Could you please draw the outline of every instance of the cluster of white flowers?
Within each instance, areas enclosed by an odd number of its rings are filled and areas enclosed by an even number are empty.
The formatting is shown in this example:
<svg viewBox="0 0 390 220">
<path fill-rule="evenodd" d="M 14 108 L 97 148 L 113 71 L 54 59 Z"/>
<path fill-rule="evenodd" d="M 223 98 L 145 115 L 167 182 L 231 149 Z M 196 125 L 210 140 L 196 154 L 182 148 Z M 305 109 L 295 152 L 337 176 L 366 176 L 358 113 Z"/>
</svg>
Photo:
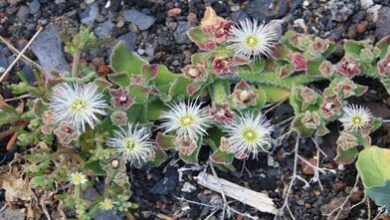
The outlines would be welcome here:
<svg viewBox="0 0 390 220">
<path fill-rule="evenodd" d="M 236 117 L 235 117 L 232 123 L 225 125 L 225 130 L 229 137 L 228 138 L 230 146 L 231 146 L 229 150 L 237 155 L 252 154 L 254 158 L 260 151 L 267 151 L 271 146 L 271 134 L 273 130 L 273 127 L 269 121 L 261 114 L 247 113 Z M 187 104 L 184 102 L 171 106 L 170 110 L 164 114 L 163 119 L 165 120 L 161 126 L 165 131 L 166 133 L 175 132 L 177 137 L 186 137 L 195 140 L 202 136 L 207 135 L 206 129 L 209 127 L 210 116 L 206 112 L 204 107 L 202 110 L 202 103 L 197 103 L 194 101 Z"/>
</svg>

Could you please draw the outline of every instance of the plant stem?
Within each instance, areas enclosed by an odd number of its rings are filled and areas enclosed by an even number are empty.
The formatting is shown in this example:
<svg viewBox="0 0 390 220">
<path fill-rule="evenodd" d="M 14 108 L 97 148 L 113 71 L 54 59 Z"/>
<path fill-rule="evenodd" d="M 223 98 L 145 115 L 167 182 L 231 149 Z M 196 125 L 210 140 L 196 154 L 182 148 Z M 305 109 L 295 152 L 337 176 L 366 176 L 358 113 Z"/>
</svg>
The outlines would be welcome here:
<svg viewBox="0 0 390 220">
<path fill-rule="evenodd" d="M 72 67 L 72 71 L 71 76 L 74 77 L 78 77 L 78 73 L 80 61 L 81 55 L 81 51 L 80 49 L 76 49 L 73 59 Z"/>
</svg>

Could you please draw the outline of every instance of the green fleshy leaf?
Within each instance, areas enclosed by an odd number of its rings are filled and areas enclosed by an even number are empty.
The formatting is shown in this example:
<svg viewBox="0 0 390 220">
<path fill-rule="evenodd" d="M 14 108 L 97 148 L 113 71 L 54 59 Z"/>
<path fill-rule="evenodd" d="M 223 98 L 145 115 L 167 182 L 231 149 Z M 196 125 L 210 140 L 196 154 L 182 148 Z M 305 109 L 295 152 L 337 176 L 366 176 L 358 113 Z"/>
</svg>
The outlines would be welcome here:
<svg viewBox="0 0 390 220">
<path fill-rule="evenodd" d="M 319 75 L 320 73 L 319 68 L 323 61 L 323 59 L 318 59 L 314 60 L 309 60 L 307 70 L 307 74 L 315 75 Z"/>
<path fill-rule="evenodd" d="M 385 37 L 378 42 L 376 46 L 377 47 L 379 48 L 381 52 L 380 53 L 380 57 L 381 59 L 385 57 L 388 54 L 390 42 L 390 36 L 387 36 Z"/>
<path fill-rule="evenodd" d="M 94 161 L 89 161 L 84 164 L 84 169 L 87 170 L 92 171 L 93 174 L 99 176 L 105 176 L 106 174 L 106 173 L 100 164 L 100 161 L 98 160 Z"/>
<path fill-rule="evenodd" d="M 258 90 L 257 88 L 257 99 L 256 108 L 262 109 L 260 108 L 264 107 L 268 100 L 267 98 L 267 94 L 265 92 L 263 88 L 259 88 Z"/>
<path fill-rule="evenodd" d="M 380 81 L 384 87 L 385 87 L 388 94 L 390 94 L 390 77 L 382 77 L 381 76 Z"/>
<path fill-rule="evenodd" d="M 169 71 L 167 67 L 162 65 L 161 65 L 158 73 L 155 79 L 154 80 L 155 86 L 159 89 L 162 94 L 168 94 L 170 88 L 172 84 L 179 75 L 180 74 L 175 74 Z"/>
<path fill-rule="evenodd" d="M 300 133 L 300 135 L 307 137 L 312 136 L 316 129 L 308 128 L 302 124 L 302 119 L 304 115 L 303 113 L 298 115 L 294 118 L 294 119 L 292 123 L 294 129 Z"/>
<path fill-rule="evenodd" d="M 213 103 L 224 103 L 227 99 L 229 95 L 231 92 L 231 83 L 226 80 L 224 80 L 220 79 L 215 81 L 209 86 L 210 89 L 210 93 Z"/>
<path fill-rule="evenodd" d="M 156 100 L 153 101 L 146 104 L 146 119 L 149 121 L 155 121 L 160 119 L 162 113 L 167 110 L 167 108 L 161 100 L 156 99 Z"/>
<path fill-rule="evenodd" d="M 211 58 L 211 54 L 208 52 L 199 52 L 201 53 L 196 53 L 191 56 L 191 63 L 195 65 L 196 64 L 206 64 L 209 60 Z"/>
<path fill-rule="evenodd" d="M 266 100 L 271 103 L 273 102 L 277 102 L 288 98 L 290 95 L 290 91 L 286 89 L 273 86 L 270 86 L 264 85 L 260 87 L 263 91 L 266 96 Z"/>
<path fill-rule="evenodd" d="M 129 75 L 122 73 L 118 73 L 120 74 L 112 74 L 108 75 L 109 80 L 117 85 L 118 85 L 122 87 L 126 87 L 130 85 L 130 80 Z"/>
<path fill-rule="evenodd" d="M 181 154 L 179 151 L 179 155 L 182 160 L 187 163 L 192 164 L 198 164 L 198 156 L 201 148 L 201 144 L 198 144 L 198 145 L 194 151 L 191 155 L 187 155 Z"/>
<path fill-rule="evenodd" d="M 224 165 L 228 165 L 232 164 L 233 161 L 235 156 L 234 155 L 234 154 L 230 152 L 222 151 L 219 149 L 212 154 L 211 158 L 212 162 L 217 164 Z"/>
<path fill-rule="evenodd" d="M 156 143 L 162 148 L 166 150 L 175 148 L 175 136 L 171 135 L 167 135 L 160 132 L 158 132 L 156 136 Z"/>
<path fill-rule="evenodd" d="M 159 147 L 156 147 L 155 150 L 155 156 L 153 160 L 148 162 L 147 165 L 153 167 L 158 167 L 164 163 L 167 160 L 168 156 L 165 152 L 164 150 Z"/>
<path fill-rule="evenodd" d="M 385 182 L 390 180 L 390 150 L 388 149 L 380 148 L 376 146 L 372 146 L 367 148 L 360 152 L 356 165 L 358 171 L 361 176 L 363 183 L 366 188 L 381 187 L 385 186 Z"/>
<path fill-rule="evenodd" d="M 238 82 L 238 81 L 243 80 L 249 83 L 264 85 L 275 86 L 283 88 L 290 89 L 295 85 L 299 85 L 306 84 L 313 82 L 325 80 L 323 79 L 325 78 L 319 75 L 312 75 L 302 74 L 295 76 L 285 77 L 287 78 L 282 79 L 277 75 L 274 73 L 239 73 L 239 77 L 232 76 L 231 79 L 232 79 Z"/>
<path fill-rule="evenodd" d="M 259 73 L 263 72 L 266 65 L 266 61 L 265 59 L 260 57 L 256 57 L 250 64 L 249 66 L 250 66 L 252 72 L 255 73 Z"/>
<path fill-rule="evenodd" d="M 182 75 L 177 75 L 169 90 L 169 95 L 172 99 L 176 99 L 182 97 L 188 96 L 187 89 L 187 84 L 188 86 L 191 82 L 191 80 L 187 79 L 184 75 L 180 74 Z"/>
<path fill-rule="evenodd" d="M 348 40 L 344 43 L 344 47 L 346 55 L 349 55 L 357 57 L 359 56 L 361 51 L 364 47 L 364 43 L 362 42 L 350 40 Z"/>
<path fill-rule="evenodd" d="M 136 103 L 141 104 L 146 102 L 149 95 L 149 93 L 148 88 L 145 88 L 141 86 L 132 85 L 128 87 L 128 91 L 130 95 L 134 96 L 135 100 Z"/>
<path fill-rule="evenodd" d="M 54 180 L 51 176 L 45 175 L 38 175 L 31 178 L 30 183 L 31 183 L 33 188 L 35 188 L 42 187 L 42 188 L 47 190 L 55 188 L 54 187 Z"/>
<path fill-rule="evenodd" d="M 148 63 L 138 55 L 135 53 L 130 53 L 127 49 L 125 45 L 125 42 L 121 41 L 114 48 L 112 52 L 110 61 L 112 70 L 117 73 L 125 73 L 129 75 L 129 76 L 135 74 L 140 74 L 141 73 L 141 69 L 144 64 Z"/>
<path fill-rule="evenodd" d="M 324 52 L 322 54 L 323 57 L 326 58 L 328 57 L 335 52 L 337 48 L 335 43 L 333 42 L 329 42 L 329 48 Z"/>
<path fill-rule="evenodd" d="M 135 104 L 127 111 L 128 121 L 131 122 L 136 123 L 140 123 L 145 122 L 144 105 L 142 104 Z"/>
<path fill-rule="evenodd" d="M 351 149 L 344 150 L 340 147 L 338 145 L 337 150 L 337 155 L 335 159 L 336 162 L 340 164 L 348 164 L 353 163 L 356 158 L 357 157 L 359 152 L 358 151 L 355 147 L 349 148 Z"/>
<path fill-rule="evenodd" d="M 210 39 L 210 37 L 203 32 L 200 27 L 192 27 L 187 33 L 187 34 L 191 41 L 195 42 L 199 42 L 203 43 Z"/>
<path fill-rule="evenodd" d="M 387 208 L 385 209 L 390 209 L 390 180 L 388 180 L 385 182 L 385 186 L 381 187 L 374 187 L 365 189 L 366 194 L 373 200 L 375 201 L 376 205 L 380 206 L 384 206 Z"/>
</svg>

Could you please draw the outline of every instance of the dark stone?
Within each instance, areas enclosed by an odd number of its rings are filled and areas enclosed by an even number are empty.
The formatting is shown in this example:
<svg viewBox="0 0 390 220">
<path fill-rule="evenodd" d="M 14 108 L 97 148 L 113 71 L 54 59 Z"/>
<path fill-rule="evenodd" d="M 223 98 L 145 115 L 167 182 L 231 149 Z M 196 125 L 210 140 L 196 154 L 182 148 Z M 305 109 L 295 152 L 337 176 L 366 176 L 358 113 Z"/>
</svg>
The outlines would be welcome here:
<svg viewBox="0 0 390 220">
<path fill-rule="evenodd" d="M 45 72 L 48 77 L 52 71 L 62 74 L 70 72 L 70 68 L 63 52 L 62 41 L 59 34 L 58 29 L 52 26 L 47 28 L 40 34 L 32 44 L 31 48 L 33 52 L 38 59 Z"/>
<path fill-rule="evenodd" d="M 9 65 L 8 59 L 4 54 L 0 53 L 0 67 L 4 68 L 4 69 L 8 67 Z"/>
<path fill-rule="evenodd" d="M 340 22 L 343 22 L 347 20 L 351 15 L 355 13 L 356 7 L 356 1 L 352 0 L 341 1 L 339 0 L 331 0 L 326 4 L 325 8 L 329 10 L 330 11 L 332 20 Z"/>
<path fill-rule="evenodd" d="M 24 65 L 21 71 L 31 85 L 33 83 L 35 82 L 35 79 L 32 67 L 29 65 Z"/>
<path fill-rule="evenodd" d="M 40 0 L 34 0 L 30 3 L 29 7 L 30 13 L 33 14 L 37 13 L 40 9 L 41 5 L 42 4 L 38 1 Z"/>
<path fill-rule="evenodd" d="M 126 45 L 126 48 L 130 51 L 134 51 L 136 44 L 137 39 L 137 35 L 135 33 L 129 32 L 129 33 L 122 35 L 118 37 L 118 41 L 124 41 Z"/>
<path fill-rule="evenodd" d="M 102 38 L 107 37 L 111 35 L 112 31 L 115 26 L 112 22 L 111 20 L 107 20 L 96 28 L 95 32 L 97 36 Z"/>
<path fill-rule="evenodd" d="M 99 14 L 99 9 L 97 3 L 92 3 L 94 4 L 89 5 L 87 9 L 80 13 L 81 23 L 85 24 L 89 26 L 92 26 L 94 23 Z"/>
<path fill-rule="evenodd" d="M 286 13 L 288 8 L 288 4 L 287 0 L 281 0 L 277 1 L 271 0 L 257 0 L 250 2 L 247 6 L 245 10 L 248 15 L 256 19 L 261 22 L 267 22 L 270 20 L 279 18 L 283 17 Z"/>
<path fill-rule="evenodd" d="M 121 5 L 121 0 L 111 0 L 111 4 L 109 8 L 111 10 L 109 11 L 113 11 L 115 12 L 119 10 Z"/>
<path fill-rule="evenodd" d="M 303 0 L 293 0 L 291 4 L 290 11 L 290 13 L 294 13 L 295 11 L 296 10 L 301 7 L 301 6 L 303 2 Z"/>
<path fill-rule="evenodd" d="M 339 40 L 342 36 L 343 32 L 344 34 L 345 28 L 346 27 L 341 26 L 337 28 L 332 30 L 331 32 L 331 36 L 336 40 Z"/>
<path fill-rule="evenodd" d="M 211 5 L 213 8 L 217 13 L 217 14 L 221 15 L 225 14 L 230 13 L 230 9 L 229 5 L 220 1 L 216 1 L 211 4 Z"/>
<path fill-rule="evenodd" d="M 247 14 L 243 11 L 239 10 L 239 11 L 234 12 L 231 14 L 232 20 L 236 23 L 240 21 L 242 21 L 248 18 L 249 18 Z"/>
<path fill-rule="evenodd" d="M 179 21 L 178 26 L 174 33 L 174 37 L 176 42 L 180 44 L 190 43 L 191 42 L 187 35 L 187 31 L 194 26 L 189 22 L 180 22 Z"/>
<path fill-rule="evenodd" d="M 28 16 L 30 11 L 28 7 L 26 6 L 21 6 L 18 11 L 17 14 L 17 16 L 20 22 L 23 23 L 25 22 Z"/>
<path fill-rule="evenodd" d="M 155 22 L 155 18 L 151 16 L 145 14 L 136 10 L 125 10 L 122 15 L 123 17 L 127 22 L 131 22 L 137 25 L 140 30 L 145 30 L 152 26 Z"/>
<path fill-rule="evenodd" d="M 177 171 L 177 167 L 171 166 L 170 165 L 167 169 L 166 173 L 165 173 L 163 178 L 154 185 L 149 191 L 150 193 L 158 195 L 165 195 L 173 191 L 174 191 L 177 186 L 179 181 L 178 180 L 179 175 Z"/>
<path fill-rule="evenodd" d="M 123 214 L 119 213 L 115 213 L 112 211 L 108 211 L 104 212 L 100 214 L 96 214 L 93 219 L 96 220 L 123 220 L 124 218 Z"/>
<path fill-rule="evenodd" d="M 83 191 L 83 199 L 90 200 L 91 200 L 91 201 L 96 199 L 100 196 L 99 195 L 95 188 L 91 187 L 89 187 Z"/>
<path fill-rule="evenodd" d="M 158 39 L 158 43 L 163 46 L 170 46 L 172 43 L 174 39 L 173 38 L 172 34 L 166 32 L 162 32 L 164 33 L 159 34 Z"/>
<path fill-rule="evenodd" d="M 375 34 L 378 40 L 388 35 L 390 35 L 390 30 L 389 26 L 390 20 L 390 7 L 383 7 L 379 10 L 379 14 L 377 24 L 377 28 Z"/>
</svg>

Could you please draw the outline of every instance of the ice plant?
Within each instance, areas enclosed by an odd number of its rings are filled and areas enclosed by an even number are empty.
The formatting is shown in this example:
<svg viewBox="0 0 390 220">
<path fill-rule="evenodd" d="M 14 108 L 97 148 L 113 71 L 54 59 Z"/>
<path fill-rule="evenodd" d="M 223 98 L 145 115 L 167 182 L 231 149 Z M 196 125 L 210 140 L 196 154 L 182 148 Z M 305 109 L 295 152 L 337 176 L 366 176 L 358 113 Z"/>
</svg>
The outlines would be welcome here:
<svg viewBox="0 0 390 220">
<path fill-rule="evenodd" d="M 390 55 L 387 55 L 387 56 L 378 62 L 377 65 L 378 73 L 382 76 L 386 76 L 390 75 Z"/>
<path fill-rule="evenodd" d="M 344 108 L 344 114 L 339 120 L 343 125 L 344 129 L 348 130 L 357 131 L 361 130 L 361 129 L 370 124 L 371 121 L 373 117 L 369 109 L 365 107 L 354 105 L 353 104 Z"/>
<path fill-rule="evenodd" d="M 237 55 L 242 55 L 247 57 L 254 56 L 267 55 L 271 53 L 272 47 L 277 39 L 277 35 L 269 26 L 264 24 L 260 24 L 255 20 L 252 21 L 248 19 L 240 22 L 239 25 L 235 26 L 231 29 L 231 33 L 227 41 L 231 43 L 230 47 L 234 50 Z"/>
<path fill-rule="evenodd" d="M 151 136 L 151 132 L 147 128 L 129 123 L 124 127 L 120 127 L 119 130 L 114 131 L 114 136 L 107 141 L 107 145 L 115 149 L 120 156 L 131 163 L 137 162 L 139 165 L 153 159 L 155 154 L 153 142 L 150 140 Z"/>
<path fill-rule="evenodd" d="M 233 122 L 225 126 L 225 130 L 228 135 L 228 139 L 230 146 L 230 151 L 235 153 L 237 155 L 248 155 L 252 154 L 255 158 L 259 152 L 268 150 L 271 146 L 271 134 L 273 130 L 273 127 L 269 121 L 262 114 L 246 113 L 234 118 Z"/>
<path fill-rule="evenodd" d="M 84 184 L 88 181 L 86 175 L 82 174 L 84 173 L 77 172 L 73 172 L 75 173 L 71 173 L 70 178 L 70 182 L 75 185 L 80 185 Z"/>
<path fill-rule="evenodd" d="M 88 124 L 90 128 L 94 128 L 99 122 L 98 115 L 106 115 L 105 109 L 107 108 L 106 102 L 103 98 L 103 94 L 98 91 L 98 88 L 95 84 L 91 83 L 84 85 L 63 83 L 54 87 L 49 108 L 54 114 L 54 120 L 58 123 L 62 121 L 72 122 L 76 126 L 77 130 L 81 132 L 85 131 L 85 124 Z"/>
<path fill-rule="evenodd" d="M 112 210 L 114 206 L 115 202 L 111 201 L 113 200 L 106 198 L 101 202 L 99 203 L 99 207 L 104 211 Z"/>
<path fill-rule="evenodd" d="M 208 122 L 210 118 L 207 113 L 207 110 L 200 106 L 204 103 L 200 102 L 198 103 L 196 99 L 191 101 L 185 102 L 184 101 L 171 105 L 169 111 L 165 112 L 162 116 L 163 123 L 161 124 L 161 128 L 167 133 L 171 132 L 175 132 L 178 137 L 188 138 L 192 140 L 198 140 L 202 136 L 206 135 L 207 133 Z"/>
</svg>

